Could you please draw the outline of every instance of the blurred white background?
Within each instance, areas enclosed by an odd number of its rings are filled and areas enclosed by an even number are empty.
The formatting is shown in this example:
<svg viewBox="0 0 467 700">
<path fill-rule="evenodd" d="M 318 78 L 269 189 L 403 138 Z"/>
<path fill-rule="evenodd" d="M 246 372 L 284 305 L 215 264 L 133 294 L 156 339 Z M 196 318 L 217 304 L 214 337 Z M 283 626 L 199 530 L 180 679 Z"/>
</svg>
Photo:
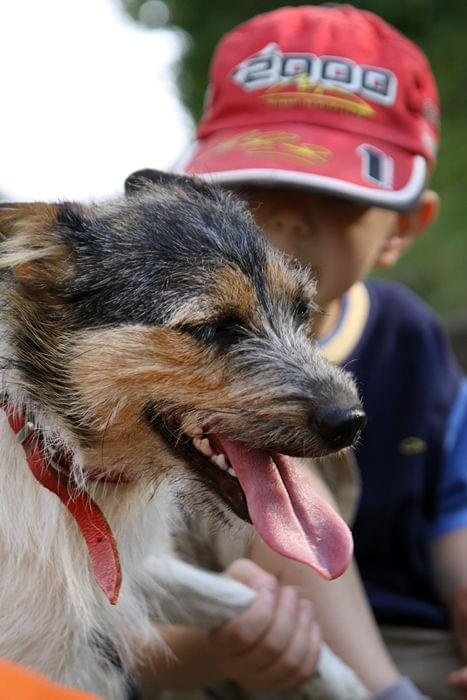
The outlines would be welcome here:
<svg viewBox="0 0 467 700">
<path fill-rule="evenodd" d="M 1 73 L 0 132 L 0 193 L 7 199 L 98 199 L 121 191 L 125 176 L 135 169 L 145 167 L 168 168 L 183 153 L 191 137 L 192 122 L 180 104 L 175 92 L 173 66 L 182 49 L 179 35 L 167 30 L 150 30 L 136 24 L 126 15 L 115 0 L 0 0 L 0 59 Z"/>
</svg>

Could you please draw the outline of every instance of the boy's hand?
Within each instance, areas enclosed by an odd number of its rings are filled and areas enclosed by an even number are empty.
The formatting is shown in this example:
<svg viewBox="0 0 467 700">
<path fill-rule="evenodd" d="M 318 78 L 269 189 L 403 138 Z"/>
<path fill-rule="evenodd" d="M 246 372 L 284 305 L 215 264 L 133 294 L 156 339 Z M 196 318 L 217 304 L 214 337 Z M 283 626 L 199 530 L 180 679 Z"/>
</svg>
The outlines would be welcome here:
<svg viewBox="0 0 467 700">
<path fill-rule="evenodd" d="M 289 586 L 279 586 L 276 579 L 249 560 L 239 559 L 224 573 L 257 590 L 258 594 L 251 606 L 235 619 L 209 634 L 208 643 L 212 654 L 223 677 L 236 681 L 248 691 L 279 692 L 295 688 L 307 680 L 313 672 L 319 657 L 321 640 L 320 628 L 314 618 L 312 602 L 301 598 L 296 588 Z"/>
<path fill-rule="evenodd" d="M 451 604 L 451 613 L 453 634 L 457 645 L 465 661 L 467 661 L 467 589 L 464 585 L 452 595 Z"/>
<path fill-rule="evenodd" d="M 448 678 L 448 682 L 450 687 L 454 688 L 459 691 L 459 698 L 463 700 L 467 700 L 467 665 L 450 674 Z"/>
</svg>

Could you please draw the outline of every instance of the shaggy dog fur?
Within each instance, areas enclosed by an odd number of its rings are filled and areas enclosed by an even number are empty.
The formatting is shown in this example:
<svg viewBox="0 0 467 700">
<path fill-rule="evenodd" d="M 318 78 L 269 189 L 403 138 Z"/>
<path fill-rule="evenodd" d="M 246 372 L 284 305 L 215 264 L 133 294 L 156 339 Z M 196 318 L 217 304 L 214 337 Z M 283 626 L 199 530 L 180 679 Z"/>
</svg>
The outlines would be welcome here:
<svg viewBox="0 0 467 700">
<path fill-rule="evenodd" d="M 128 180 L 129 195 L 108 203 L 85 206 L 73 203 L 3 205 L 0 209 L 1 254 L 0 263 L 0 346 L 2 403 L 22 412 L 40 431 L 44 465 L 58 453 L 70 456 L 63 480 L 98 503 L 118 542 L 123 578 L 118 604 L 111 606 L 97 586 L 82 535 L 64 505 L 33 477 L 3 411 L 0 415 L 0 557 L 2 573 L 0 592 L 0 655 L 26 665 L 61 683 L 94 691 L 114 700 L 122 700 L 140 648 L 156 639 L 151 619 L 165 619 L 162 609 L 189 608 L 194 620 L 206 614 L 213 624 L 249 604 L 253 594 L 235 581 L 216 588 L 214 577 L 168 559 L 171 522 L 177 501 L 232 528 L 250 519 L 245 496 L 228 459 L 214 461 L 208 451 L 222 435 L 257 453 L 320 456 L 352 444 L 364 419 L 350 375 L 322 360 L 313 339 L 314 285 L 308 273 L 293 266 L 268 245 L 242 204 L 229 194 L 189 179 L 146 173 Z"/>
</svg>

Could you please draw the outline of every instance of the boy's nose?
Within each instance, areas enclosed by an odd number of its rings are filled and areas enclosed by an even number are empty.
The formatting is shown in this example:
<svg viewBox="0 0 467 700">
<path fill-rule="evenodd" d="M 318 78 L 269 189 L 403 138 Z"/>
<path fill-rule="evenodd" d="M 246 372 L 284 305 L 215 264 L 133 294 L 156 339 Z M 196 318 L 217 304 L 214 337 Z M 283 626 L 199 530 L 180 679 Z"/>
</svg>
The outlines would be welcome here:
<svg viewBox="0 0 467 700">
<path fill-rule="evenodd" d="M 349 409 L 335 408 L 329 408 L 318 410 L 314 417 L 314 426 L 323 442 L 327 448 L 337 451 L 353 444 L 359 433 L 366 423 L 366 415 L 361 407 L 356 406 Z"/>
</svg>

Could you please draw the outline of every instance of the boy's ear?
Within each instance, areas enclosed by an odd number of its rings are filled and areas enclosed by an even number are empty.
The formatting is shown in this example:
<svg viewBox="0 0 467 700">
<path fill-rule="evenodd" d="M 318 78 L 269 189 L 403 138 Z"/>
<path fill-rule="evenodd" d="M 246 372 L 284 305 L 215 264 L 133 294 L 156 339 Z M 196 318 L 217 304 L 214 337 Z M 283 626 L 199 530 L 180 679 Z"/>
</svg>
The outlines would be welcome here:
<svg viewBox="0 0 467 700">
<path fill-rule="evenodd" d="M 66 277 L 69 265 L 70 248 L 62 231 L 64 227 L 82 231 L 89 219 L 85 210 L 81 207 L 72 203 L 55 204 L 39 202 L 32 203 L 0 203 L 0 268 L 10 268 L 18 281 L 27 287 L 42 289 L 55 285 L 57 281 Z"/>
<path fill-rule="evenodd" d="M 386 268 L 393 266 L 399 258 L 426 230 L 436 220 L 439 210 L 440 202 L 438 194 L 432 190 L 425 190 L 416 206 L 408 212 L 404 212 L 399 214 L 392 232 L 386 240 L 375 264 L 377 267 Z"/>
</svg>

